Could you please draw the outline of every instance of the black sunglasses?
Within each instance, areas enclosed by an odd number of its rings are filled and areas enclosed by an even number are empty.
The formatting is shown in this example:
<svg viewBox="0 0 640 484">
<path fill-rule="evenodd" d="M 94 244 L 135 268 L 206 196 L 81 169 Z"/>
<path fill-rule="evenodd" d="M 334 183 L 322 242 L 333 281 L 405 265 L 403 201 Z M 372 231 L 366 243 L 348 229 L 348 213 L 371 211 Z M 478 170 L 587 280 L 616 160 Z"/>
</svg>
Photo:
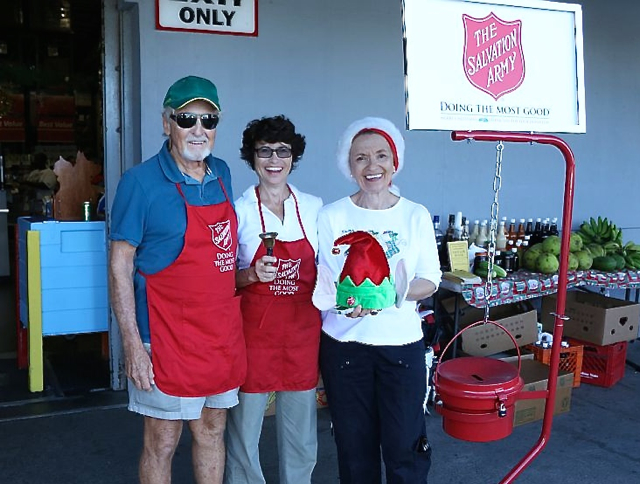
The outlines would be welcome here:
<svg viewBox="0 0 640 484">
<path fill-rule="evenodd" d="M 219 120 L 219 115 L 215 114 L 199 114 L 182 112 L 184 113 L 172 114 L 171 113 L 170 118 L 175 121 L 178 126 L 183 129 L 189 129 L 194 127 L 199 119 L 203 128 L 207 130 L 211 130 L 217 127 Z"/>
<path fill-rule="evenodd" d="M 292 156 L 292 150 L 287 147 L 279 147 L 275 149 L 265 146 L 255 149 L 255 151 L 258 157 L 266 159 L 273 157 L 272 156 L 275 152 L 278 158 L 287 158 Z"/>
</svg>

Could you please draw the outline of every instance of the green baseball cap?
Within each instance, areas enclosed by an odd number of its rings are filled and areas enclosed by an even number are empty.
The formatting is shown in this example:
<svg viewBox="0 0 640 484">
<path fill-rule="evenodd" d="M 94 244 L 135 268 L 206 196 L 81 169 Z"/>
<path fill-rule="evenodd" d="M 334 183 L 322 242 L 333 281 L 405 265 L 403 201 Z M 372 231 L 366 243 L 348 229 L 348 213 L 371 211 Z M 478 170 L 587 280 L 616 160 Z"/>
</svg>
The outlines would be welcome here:
<svg viewBox="0 0 640 484">
<path fill-rule="evenodd" d="M 202 100 L 212 104 L 219 112 L 221 109 L 216 86 L 210 81 L 204 78 L 193 76 L 189 76 L 176 81 L 168 90 L 163 102 L 163 107 L 170 107 L 174 109 L 179 109 L 191 102 L 197 100 Z"/>
</svg>

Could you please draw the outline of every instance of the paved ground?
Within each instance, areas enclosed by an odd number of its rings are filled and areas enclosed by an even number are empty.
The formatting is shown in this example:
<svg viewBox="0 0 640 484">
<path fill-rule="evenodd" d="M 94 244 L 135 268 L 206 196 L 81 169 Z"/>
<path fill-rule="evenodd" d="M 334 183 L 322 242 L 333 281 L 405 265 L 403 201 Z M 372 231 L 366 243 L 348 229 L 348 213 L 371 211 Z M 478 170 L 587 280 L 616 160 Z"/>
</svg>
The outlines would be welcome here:
<svg viewBox="0 0 640 484">
<path fill-rule="evenodd" d="M 125 395 L 121 393 L 100 392 L 92 395 L 60 400 L 49 400 L 16 407 L 0 407 L 0 482 L 15 484 L 87 484 L 136 483 L 136 465 L 141 442 L 141 419 L 127 411 L 123 406 Z M 625 484 L 640 482 L 640 373 L 627 364 L 625 377 L 610 389 L 583 384 L 573 391 L 570 413 L 554 417 L 551 437 L 546 447 L 516 481 L 520 484 L 588 484 L 592 483 Z M 429 435 L 434 448 L 432 469 L 429 482 L 433 484 L 497 484 L 528 452 L 536 442 L 541 432 L 541 422 L 536 422 L 515 428 L 513 434 L 507 438 L 493 443 L 472 443 L 455 440 L 442 432 L 440 416 L 428 416 Z M 314 484 L 338 484 L 335 447 L 330 432 L 329 416 L 327 409 L 319 411 L 319 457 L 313 480 Z M 278 484 L 274 423 L 274 417 L 266 417 L 261 446 L 261 453 L 268 484 Z M 174 463 L 174 483 L 193 483 L 190 466 L 189 437 L 185 429 Z M 637 365 L 640 361 L 640 340 L 629 345 L 628 360 Z"/>
</svg>

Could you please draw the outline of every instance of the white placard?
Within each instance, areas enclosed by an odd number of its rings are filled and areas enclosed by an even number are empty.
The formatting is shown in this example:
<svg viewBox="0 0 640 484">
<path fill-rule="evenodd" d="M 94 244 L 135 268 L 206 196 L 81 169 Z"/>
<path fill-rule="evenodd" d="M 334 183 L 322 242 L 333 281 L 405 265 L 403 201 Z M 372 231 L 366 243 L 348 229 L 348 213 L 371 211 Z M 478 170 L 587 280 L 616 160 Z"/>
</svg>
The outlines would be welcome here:
<svg viewBox="0 0 640 484">
<path fill-rule="evenodd" d="M 580 5 L 534 0 L 404 0 L 404 8 L 407 124 L 409 129 L 448 130 L 477 130 L 586 133 L 584 74 L 582 42 L 582 13 Z"/>
<path fill-rule="evenodd" d="M 160 30 L 186 31 L 190 32 L 258 36 L 257 17 L 257 0 L 156 0 L 156 28 Z"/>
</svg>

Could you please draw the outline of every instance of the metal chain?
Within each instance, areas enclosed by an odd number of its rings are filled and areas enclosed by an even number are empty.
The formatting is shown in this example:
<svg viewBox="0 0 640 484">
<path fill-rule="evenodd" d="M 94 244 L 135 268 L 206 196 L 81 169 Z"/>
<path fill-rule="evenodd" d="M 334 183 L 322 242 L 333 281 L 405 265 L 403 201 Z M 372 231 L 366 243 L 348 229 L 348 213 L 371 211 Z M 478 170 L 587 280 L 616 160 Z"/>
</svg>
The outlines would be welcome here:
<svg viewBox="0 0 640 484">
<path fill-rule="evenodd" d="M 499 215 L 499 192 L 501 188 L 501 174 L 504 144 L 500 140 L 496 146 L 496 161 L 494 178 L 493 183 L 494 199 L 491 208 L 490 229 L 489 233 L 488 254 L 489 263 L 488 264 L 488 273 L 484 289 L 485 297 L 485 301 L 484 322 L 486 323 L 489 319 L 490 298 L 492 297 L 493 289 L 493 276 L 492 274 L 495 261 L 496 243 Z"/>
</svg>

